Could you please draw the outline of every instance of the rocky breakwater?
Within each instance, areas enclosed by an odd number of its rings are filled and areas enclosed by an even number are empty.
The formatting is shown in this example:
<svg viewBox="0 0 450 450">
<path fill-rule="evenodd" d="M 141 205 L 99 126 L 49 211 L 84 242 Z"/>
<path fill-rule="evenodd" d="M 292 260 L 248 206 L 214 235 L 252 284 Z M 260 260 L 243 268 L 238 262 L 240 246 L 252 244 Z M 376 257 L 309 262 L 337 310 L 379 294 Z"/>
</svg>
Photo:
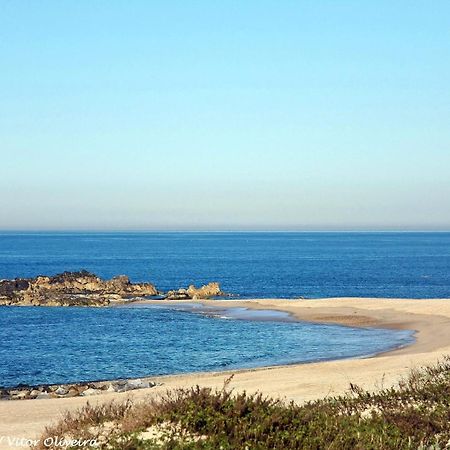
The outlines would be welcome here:
<svg viewBox="0 0 450 450">
<path fill-rule="evenodd" d="M 160 384 L 154 382 L 148 379 L 132 379 L 128 380 L 105 381 L 84 383 L 45 385 L 32 386 L 20 385 L 13 388 L 0 388 L 0 400 L 16 400 L 37 399 L 60 398 L 65 398 L 81 396 L 90 396 L 104 393 L 121 392 L 125 392 L 137 389 L 148 388 L 154 387 Z"/>
<path fill-rule="evenodd" d="M 165 299 L 172 300 L 189 300 L 206 299 L 208 298 L 228 295 L 221 291 L 219 283 L 215 282 L 211 282 L 198 288 L 191 284 L 187 289 L 183 289 L 173 290 L 166 293 Z"/>
<path fill-rule="evenodd" d="M 103 280 L 94 274 L 83 270 L 79 272 L 66 272 L 53 276 L 40 276 L 28 279 L 0 280 L 0 305 L 24 305 L 47 306 L 106 306 L 113 301 L 120 301 L 132 297 L 140 297 L 157 295 L 158 291 L 152 283 L 131 283 L 127 276 L 121 275 L 108 280 Z"/>
</svg>

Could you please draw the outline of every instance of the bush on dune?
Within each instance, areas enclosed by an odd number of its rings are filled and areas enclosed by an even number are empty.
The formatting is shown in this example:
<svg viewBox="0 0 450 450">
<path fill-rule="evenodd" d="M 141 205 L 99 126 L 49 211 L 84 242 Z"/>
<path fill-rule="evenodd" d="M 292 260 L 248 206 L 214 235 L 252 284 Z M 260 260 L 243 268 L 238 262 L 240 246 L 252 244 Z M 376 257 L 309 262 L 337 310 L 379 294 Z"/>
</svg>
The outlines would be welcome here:
<svg viewBox="0 0 450 450">
<path fill-rule="evenodd" d="M 434 366 L 414 371 L 396 387 L 372 393 L 352 385 L 347 395 L 314 401 L 303 405 L 289 404 L 257 394 L 235 393 L 226 386 L 219 391 L 198 387 L 168 392 L 163 398 L 135 404 L 131 402 L 98 406 L 88 406 L 75 414 L 67 414 L 57 425 L 46 430 L 45 436 L 96 438 L 100 448 L 131 450 L 168 449 L 333 449 L 440 449 L 449 448 L 450 436 L 450 360 L 446 359 Z"/>
</svg>

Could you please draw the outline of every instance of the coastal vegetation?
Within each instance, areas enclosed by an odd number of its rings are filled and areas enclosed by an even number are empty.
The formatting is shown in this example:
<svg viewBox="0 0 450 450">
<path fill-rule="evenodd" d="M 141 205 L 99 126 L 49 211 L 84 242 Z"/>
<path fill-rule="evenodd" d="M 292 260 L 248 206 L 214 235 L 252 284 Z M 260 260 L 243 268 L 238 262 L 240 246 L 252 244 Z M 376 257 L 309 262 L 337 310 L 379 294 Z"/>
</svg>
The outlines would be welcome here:
<svg viewBox="0 0 450 450">
<path fill-rule="evenodd" d="M 414 370 L 396 386 L 371 392 L 352 384 L 345 395 L 317 400 L 300 405 L 266 397 L 262 394 L 235 393 L 229 386 L 229 379 L 221 390 L 198 387 L 167 392 L 163 397 L 136 403 L 130 400 L 120 403 L 93 406 L 87 405 L 76 413 L 67 413 L 59 423 L 47 428 L 37 448 L 53 448 L 42 446 L 46 439 L 60 440 L 81 439 L 95 441 L 96 448 L 132 450 L 175 449 L 337 449 L 447 449 L 450 441 L 450 361 L 448 357 L 432 366 Z"/>
</svg>

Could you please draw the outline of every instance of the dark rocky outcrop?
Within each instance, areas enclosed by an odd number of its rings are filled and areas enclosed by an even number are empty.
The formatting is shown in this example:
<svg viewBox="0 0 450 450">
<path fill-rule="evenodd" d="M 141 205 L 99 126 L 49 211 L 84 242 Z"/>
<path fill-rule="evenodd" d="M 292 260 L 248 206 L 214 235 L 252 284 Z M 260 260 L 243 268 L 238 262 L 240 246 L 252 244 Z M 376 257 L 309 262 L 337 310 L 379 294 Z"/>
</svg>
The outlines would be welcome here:
<svg viewBox="0 0 450 450">
<path fill-rule="evenodd" d="M 152 283 L 131 283 L 127 276 L 121 275 L 108 280 L 103 280 L 94 274 L 84 270 L 77 272 L 66 272 L 53 276 L 40 276 L 29 279 L 0 280 L 0 305 L 34 305 L 57 306 L 106 306 L 112 301 L 118 301 L 135 296 L 139 297 L 155 295 L 159 293 Z"/>
<path fill-rule="evenodd" d="M 198 288 L 191 284 L 187 289 L 181 289 L 170 291 L 167 293 L 165 298 L 171 300 L 187 300 L 206 299 L 208 298 L 226 295 L 225 293 L 221 291 L 219 283 L 215 282 L 211 282 Z"/>
</svg>

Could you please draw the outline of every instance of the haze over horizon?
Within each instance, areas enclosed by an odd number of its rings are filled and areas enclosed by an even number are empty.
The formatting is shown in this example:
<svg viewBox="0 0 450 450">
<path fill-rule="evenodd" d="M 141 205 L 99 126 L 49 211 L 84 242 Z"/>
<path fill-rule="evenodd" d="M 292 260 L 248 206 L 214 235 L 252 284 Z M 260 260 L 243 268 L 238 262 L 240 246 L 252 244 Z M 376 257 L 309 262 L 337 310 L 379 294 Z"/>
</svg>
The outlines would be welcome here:
<svg viewBox="0 0 450 450">
<path fill-rule="evenodd" d="M 45 1 L 25 3 L 8 1 L 0 3 L 0 158 L 0 230 L 450 230 L 450 26 L 450 2 L 437 1 L 428 6 L 425 2 L 289 1 L 210 2 L 204 1 L 61 2 Z"/>
</svg>

